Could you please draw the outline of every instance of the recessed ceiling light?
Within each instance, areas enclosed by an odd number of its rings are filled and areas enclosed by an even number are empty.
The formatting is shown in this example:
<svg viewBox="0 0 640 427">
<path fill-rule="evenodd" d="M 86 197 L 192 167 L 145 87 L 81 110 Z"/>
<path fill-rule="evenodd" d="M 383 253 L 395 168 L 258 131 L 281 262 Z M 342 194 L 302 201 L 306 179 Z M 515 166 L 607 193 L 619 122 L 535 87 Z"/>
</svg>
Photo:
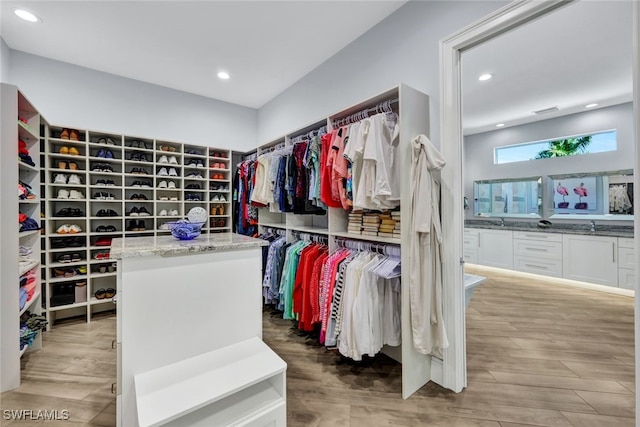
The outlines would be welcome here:
<svg viewBox="0 0 640 427">
<path fill-rule="evenodd" d="M 230 76 L 227 72 L 221 71 L 216 75 L 221 79 L 226 80 L 230 78 Z"/>
<path fill-rule="evenodd" d="M 599 104 L 595 103 L 591 103 L 591 104 L 586 105 L 585 108 L 592 108 L 597 106 Z"/>
<path fill-rule="evenodd" d="M 28 11 L 23 9 L 15 9 L 14 12 L 17 16 L 26 21 L 34 23 L 40 21 L 40 18 Z"/>
<path fill-rule="evenodd" d="M 506 125 L 504 123 L 500 123 L 495 126 L 497 127 L 503 127 Z"/>
<path fill-rule="evenodd" d="M 491 79 L 493 76 L 493 74 L 487 73 L 488 74 L 483 74 L 478 77 L 478 80 L 481 81 L 485 81 Z"/>
</svg>

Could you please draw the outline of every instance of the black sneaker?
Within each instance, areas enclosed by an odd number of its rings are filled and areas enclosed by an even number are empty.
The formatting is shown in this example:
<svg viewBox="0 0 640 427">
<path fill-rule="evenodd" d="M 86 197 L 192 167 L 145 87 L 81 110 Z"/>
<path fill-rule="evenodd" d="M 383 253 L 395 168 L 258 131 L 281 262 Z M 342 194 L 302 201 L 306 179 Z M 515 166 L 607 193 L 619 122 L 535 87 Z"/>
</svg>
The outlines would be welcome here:
<svg viewBox="0 0 640 427">
<path fill-rule="evenodd" d="M 130 156 L 129 160 L 134 161 L 140 161 L 140 155 L 137 153 L 132 153 Z"/>
<path fill-rule="evenodd" d="M 139 220 L 138 219 L 137 224 L 138 231 L 146 231 L 146 225 L 144 220 Z"/>
<path fill-rule="evenodd" d="M 108 164 L 104 164 L 103 166 L 102 164 L 103 170 L 103 172 L 113 172 L 113 168 L 112 166 Z"/>
<path fill-rule="evenodd" d="M 101 209 L 97 212 L 96 216 L 99 217 L 104 217 L 108 216 L 107 211 L 103 209 Z"/>
<path fill-rule="evenodd" d="M 98 179 L 96 182 L 96 185 L 102 186 L 107 185 L 106 181 L 102 179 Z"/>
<path fill-rule="evenodd" d="M 139 211 L 138 215 L 141 216 L 150 216 L 151 214 L 147 211 L 145 207 L 140 207 L 138 213 Z"/>
<path fill-rule="evenodd" d="M 139 200 L 148 200 L 147 196 L 143 194 L 139 194 L 138 196 Z"/>
<path fill-rule="evenodd" d="M 129 216 L 138 216 L 139 214 L 139 210 L 138 208 L 134 206 L 130 211 Z"/>
<path fill-rule="evenodd" d="M 147 154 L 141 154 L 139 157 L 140 161 L 147 162 L 149 161 L 146 155 Z"/>
<path fill-rule="evenodd" d="M 128 226 L 126 227 L 126 231 L 138 231 L 137 223 L 138 222 L 134 220 L 130 220 Z"/>
<path fill-rule="evenodd" d="M 115 186 L 115 184 L 113 180 L 106 180 L 106 181 L 105 185 L 110 186 Z"/>
<path fill-rule="evenodd" d="M 115 217 L 119 216 L 117 212 L 111 209 L 107 210 L 107 216 L 114 217 Z"/>
</svg>

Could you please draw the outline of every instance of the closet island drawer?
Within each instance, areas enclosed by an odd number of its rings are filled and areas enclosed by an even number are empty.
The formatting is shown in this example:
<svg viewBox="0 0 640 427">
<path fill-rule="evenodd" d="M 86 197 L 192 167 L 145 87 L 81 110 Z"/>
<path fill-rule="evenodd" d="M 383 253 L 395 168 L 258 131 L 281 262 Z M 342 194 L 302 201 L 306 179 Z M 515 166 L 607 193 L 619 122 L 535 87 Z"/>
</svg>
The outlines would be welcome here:
<svg viewBox="0 0 640 427">
<path fill-rule="evenodd" d="M 514 258 L 514 266 L 515 270 L 525 272 L 549 276 L 556 277 L 562 277 L 562 265 L 563 267 L 562 259 L 552 259 L 540 258 L 516 254 Z"/>
<path fill-rule="evenodd" d="M 635 252 L 633 248 L 619 247 L 618 248 L 618 268 L 622 268 L 635 270 Z"/>
<path fill-rule="evenodd" d="M 477 229 L 469 228 L 465 228 L 464 231 L 464 237 L 466 238 L 470 236 L 474 236 L 477 237 L 479 232 L 479 230 Z"/>
<path fill-rule="evenodd" d="M 530 232 L 514 231 L 513 235 L 514 239 L 527 239 L 543 241 L 558 242 L 562 242 L 562 234 L 557 234 L 541 232 Z"/>
<path fill-rule="evenodd" d="M 619 239 L 618 237 L 618 247 L 621 248 L 625 248 L 634 249 L 634 239 L 632 238 L 624 238 L 620 237 Z"/>
<path fill-rule="evenodd" d="M 619 288 L 627 289 L 631 290 L 635 290 L 635 270 L 630 269 L 620 268 L 618 271 L 618 284 Z"/>
<path fill-rule="evenodd" d="M 529 256 L 537 258 L 552 259 L 558 260 L 562 263 L 562 242 L 550 241 L 544 241 L 528 239 L 514 239 L 514 254 L 518 256 L 527 257 Z"/>
</svg>

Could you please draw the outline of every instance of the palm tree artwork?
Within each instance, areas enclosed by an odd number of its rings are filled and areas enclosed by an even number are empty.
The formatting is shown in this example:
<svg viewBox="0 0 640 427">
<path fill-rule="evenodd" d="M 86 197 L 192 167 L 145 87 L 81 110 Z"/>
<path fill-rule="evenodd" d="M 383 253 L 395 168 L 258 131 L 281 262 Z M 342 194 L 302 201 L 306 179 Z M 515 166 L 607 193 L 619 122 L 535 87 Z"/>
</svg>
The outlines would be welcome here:
<svg viewBox="0 0 640 427">
<path fill-rule="evenodd" d="M 584 153 L 589 144 L 592 142 L 592 135 L 586 136 L 561 139 L 547 142 L 549 147 L 537 153 L 534 159 L 539 159 L 561 157 Z"/>
</svg>

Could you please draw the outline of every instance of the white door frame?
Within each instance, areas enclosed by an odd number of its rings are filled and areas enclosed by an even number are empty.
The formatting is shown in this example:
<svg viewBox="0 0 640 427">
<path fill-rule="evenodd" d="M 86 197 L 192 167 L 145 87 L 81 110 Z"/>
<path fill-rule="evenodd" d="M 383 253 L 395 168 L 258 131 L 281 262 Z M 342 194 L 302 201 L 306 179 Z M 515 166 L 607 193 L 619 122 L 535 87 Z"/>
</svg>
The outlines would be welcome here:
<svg viewBox="0 0 640 427">
<path fill-rule="evenodd" d="M 443 277 L 445 285 L 443 290 L 444 320 L 449 332 L 450 347 L 444 351 L 443 368 L 443 386 L 459 392 L 466 386 L 466 339 L 464 297 L 463 244 L 463 154 L 461 70 L 461 53 L 477 45 L 564 6 L 571 4 L 574 0 L 555 0 L 547 1 L 517 0 L 469 26 L 442 40 L 440 44 L 440 71 L 441 151 L 448 162 L 442 173 L 443 243 Z M 634 36 L 633 62 L 634 66 L 634 130 L 636 147 L 640 138 L 638 125 L 640 98 L 638 91 L 640 84 L 638 51 L 640 47 L 640 5 L 634 0 L 633 18 Z M 640 200 L 640 150 L 636 149 L 636 156 L 634 180 L 635 186 L 634 200 Z M 636 348 L 640 348 L 640 304 L 636 298 L 635 313 L 635 338 Z M 637 215 L 635 221 L 636 263 L 640 268 L 640 222 Z M 640 397 L 640 379 L 636 368 L 636 398 Z M 640 364 L 640 351 L 636 351 L 636 367 Z M 638 280 L 636 276 L 636 295 L 639 289 Z"/>
</svg>

